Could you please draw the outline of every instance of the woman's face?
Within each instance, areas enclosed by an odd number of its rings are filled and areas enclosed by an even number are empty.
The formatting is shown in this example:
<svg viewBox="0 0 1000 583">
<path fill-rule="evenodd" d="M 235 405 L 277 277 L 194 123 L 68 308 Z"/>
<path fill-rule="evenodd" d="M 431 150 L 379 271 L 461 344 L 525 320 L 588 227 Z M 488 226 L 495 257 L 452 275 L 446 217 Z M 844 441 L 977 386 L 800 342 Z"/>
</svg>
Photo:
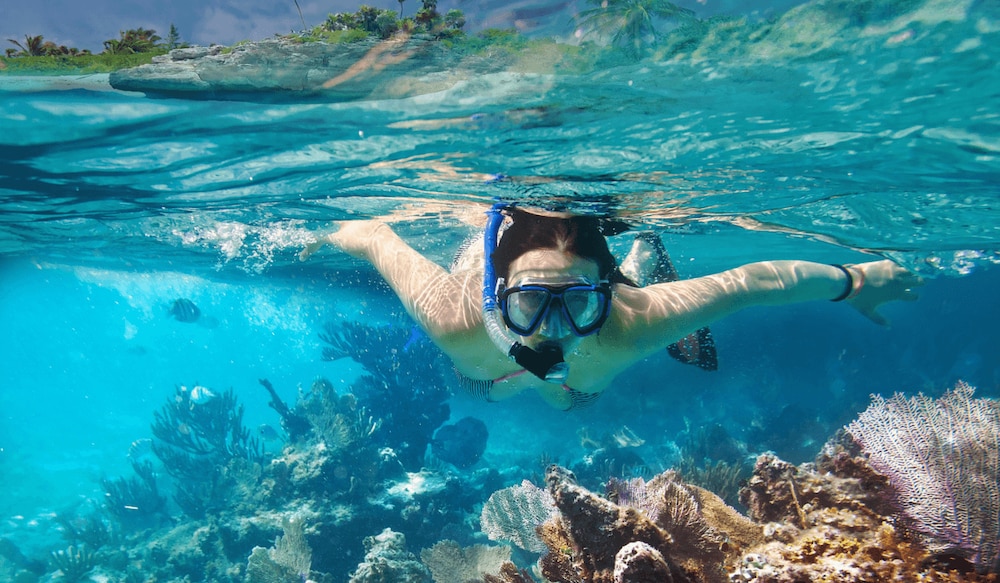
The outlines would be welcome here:
<svg viewBox="0 0 1000 583">
<path fill-rule="evenodd" d="M 527 252 L 510 263 L 507 287 L 514 287 L 529 283 L 542 283 L 553 286 L 575 283 L 585 280 L 596 284 L 599 279 L 599 270 L 596 262 L 557 249 L 535 249 Z M 581 339 L 573 333 L 561 310 L 551 310 L 539 327 L 531 336 L 523 337 L 523 343 L 536 350 L 542 343 L 558 344 L 565 354 L 575 349 Z"/>
</svg>

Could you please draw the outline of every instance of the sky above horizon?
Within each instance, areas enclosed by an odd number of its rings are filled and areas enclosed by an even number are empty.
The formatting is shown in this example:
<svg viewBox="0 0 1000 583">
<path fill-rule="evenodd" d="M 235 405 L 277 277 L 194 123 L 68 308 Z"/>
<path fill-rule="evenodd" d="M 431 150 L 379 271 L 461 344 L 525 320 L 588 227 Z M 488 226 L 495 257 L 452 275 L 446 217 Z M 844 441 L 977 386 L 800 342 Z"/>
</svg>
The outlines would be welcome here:
<svg viewBox="0 0 1000 583">
<path fill-rule="evenodd" d="M 400 10 L 398 0 L 297 0 L 302 12 L 301 20 L 294 0 L 173 0 L 169 2 L 124 2 L 109 0 L 39 0 L 31 3 L 9 1 L 0 5 L 0 35 L 4 49 L 16 47 L 6 39 L 14 39 L 23 43 L 25 36 L 43 35 L 46 41 L 99 53 L 103 48 L 103 41 L 119 37 L 119 31 L 138 28 L 154 29 L 161 37 L 166 37 L 171 24 L 177 27 L 181 41 L 199 45 L 230 44 L 244 40 L 257 40 L 302 29 L 302 19 L 310 27 L 323 22 L 329 13 L 355 11 L 363 3 L 380 8 Z M 515 0 L 498 4 L 487 0 L 438 0 L 438 10 L 442 13 L 452 8 L 462 9 L 467 19 L 466 29 L 473 31 L 489 27 L 515 27 L 524 32 L 558 36 L 572 32 L 572 14 L 591 6 L 587 0 Z M 802 0 L 775 0 L 768 3 L 768 12 L 761 13 L 755 8 L 761 4 L 755 0 L 677 0 L 677 4 L 694 10 L 700 18 L 722 13 L 764 16 L 782 12 Z M 403 0 L 403 15 L 413 15 L 421 5 L 420 0 Z"/>
</svg>

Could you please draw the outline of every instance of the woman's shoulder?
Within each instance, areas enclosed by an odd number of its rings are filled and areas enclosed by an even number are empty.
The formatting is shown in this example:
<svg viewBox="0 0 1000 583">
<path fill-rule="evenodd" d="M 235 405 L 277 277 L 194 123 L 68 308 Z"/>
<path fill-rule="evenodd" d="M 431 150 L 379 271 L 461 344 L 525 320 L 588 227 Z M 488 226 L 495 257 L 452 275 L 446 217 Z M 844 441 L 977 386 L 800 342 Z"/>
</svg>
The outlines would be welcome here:
<svg viewBox="0 0 1000 583">
<path fill-rule="evenodd" d="M 457 273 L 465 271 L 474 271 L 482 273 L 484 266 L 484 237 L 482 232 L 469 237 L 461 244 L 453 259 L 450 269 L 451 273 Z"/>
</svg>

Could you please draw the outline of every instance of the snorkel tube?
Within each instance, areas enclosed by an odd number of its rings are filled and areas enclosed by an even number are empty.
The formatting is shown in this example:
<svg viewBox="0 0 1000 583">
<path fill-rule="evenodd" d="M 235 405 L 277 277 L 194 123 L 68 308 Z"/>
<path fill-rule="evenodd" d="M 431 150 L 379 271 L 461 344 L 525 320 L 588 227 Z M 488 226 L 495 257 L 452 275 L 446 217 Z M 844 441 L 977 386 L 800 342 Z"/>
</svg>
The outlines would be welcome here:
<svg viewBox="0 0 1000 583">
<path fill-rule="evenodd" d="M 497 203 L 487 212 L 488 220 L 484 236 L 484 276 L 482 305 L 484 324 L 489 336 L 495 345 L 510 358 L 526 370 L 545 381 L 564 385 L 570 369 L 564 360 L 561 348 L 554 346 L 544 346 L 540 352 L 520 343 L 519 338 L 511 334 L 504 324 L 500 308 L 497 303 L 497 278 L 494 266 L 493 255 L 497 246 L 498 236 L 504 217 L 503 211 L 513 205 L 506 203 Z"/>
</svg>

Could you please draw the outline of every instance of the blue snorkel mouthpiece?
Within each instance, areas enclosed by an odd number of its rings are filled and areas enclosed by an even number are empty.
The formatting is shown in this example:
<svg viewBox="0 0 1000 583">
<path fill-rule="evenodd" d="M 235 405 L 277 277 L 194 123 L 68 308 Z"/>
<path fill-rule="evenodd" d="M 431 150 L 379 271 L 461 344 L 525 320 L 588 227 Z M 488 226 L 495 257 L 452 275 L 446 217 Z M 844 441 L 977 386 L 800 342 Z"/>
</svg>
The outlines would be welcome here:
<svg viewBox="0 0 1000 583">
<path fill-rule="evenodd" d="M 503 211 L 513 205 L 506 203 L 497 203 L 487 212 L 488 220 L 484 236 L 484 259 L 483 314 L 484 324 L 491 339 L 498 348 L 523 368 L 543 380 L 558 384 L 564 384 L 569 374 L 569 367 L 565 362 L 562 350 L 559 346 L 547 345 L 536 350 L 524 345 L 506 329 L 496 296 L 497 280 L 493 258 L 504 217 Z"/>
</svg>

